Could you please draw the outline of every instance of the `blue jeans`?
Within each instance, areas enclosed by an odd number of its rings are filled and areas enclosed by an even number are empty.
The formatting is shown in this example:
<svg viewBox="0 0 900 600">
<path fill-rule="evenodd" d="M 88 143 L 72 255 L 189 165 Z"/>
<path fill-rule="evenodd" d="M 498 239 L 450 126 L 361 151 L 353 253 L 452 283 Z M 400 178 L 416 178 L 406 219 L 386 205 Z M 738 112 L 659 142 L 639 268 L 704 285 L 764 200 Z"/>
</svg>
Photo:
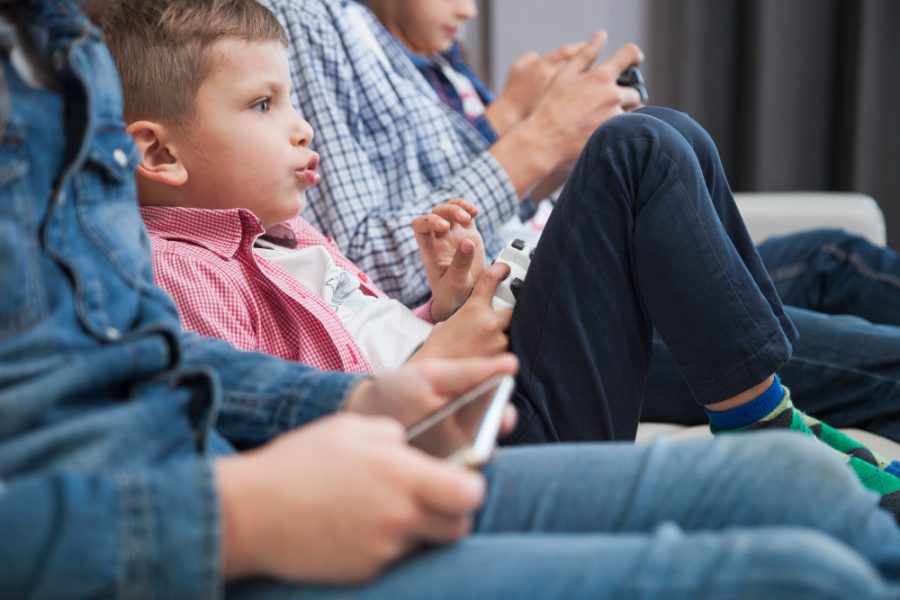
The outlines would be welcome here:
<svg viewBox="0 0 900 600">
<path fill-rule="evenodd" d="M 516 442 L 633 439 L 638 422 L 652 346 L 654 326 L 667 341 L 694 396 L 703 404 L 721 401 L 763 381 L 788 360 L 795 333 L 733 202 L 714 144 L 704 130 L 682 113 L 662 108 L 648 108 L 612 119 L 597 130 L 582 153 L 542 235 L 513 314 L 509 344 L 521 362 L 515 401 L 520 414 L 519 427 L 510 440 Z"/>
<path fill-rule="evenodd" d="M 893 249 L 875 246 L 864 238 L 836 229 L 818 229 L 791 235 L 774 237 L 760 244 L 758 250 L 784 303 L 795 307 L 835 315 L 843 314 L 854 315 L 878 324 L 900 325 L 900 256 Z"/>
<path fill-rule="evenodd" d="M 456 545 L 422 551 L 396 565 L 374 583 L 358 587 L 291 587 L 248 582 L 229 590 L 234 597 L 359 598 L 529 598 L 896 598 L 900 591 L 900 531 L 889 515 L 877 508 L 878 496 L 861 488 L 843 463 L 815 442 L 790 433 L 764 433 L 730 438 L 638 446 L 622 443 L 527 446 L 501 450 L 486 471 L 489 482 L 487 502 L 475 521 L 475 533 Z"/>
<path fill-rule="evenodd" d="M 791 360 L 779 370 L 782 380 L 791 390 L 793 401 L 799 408 L 835 426 L 862 428 L 900 442 L 900 326 L 900 258 L 893 250 L 874 246 L 864 239 L 839 230 L 814 230 L 809 232 L 773 238 L 759 245 L 759 251 L 783 300 L 787 305 L 786 310 L 800 333 Z M 686 424 L 704 423 L 706 418 L 679 372 L 674 358 L 660 338 L 656 336 L 642 419 L 650 421 L 668 421 Z"/>
</svg>

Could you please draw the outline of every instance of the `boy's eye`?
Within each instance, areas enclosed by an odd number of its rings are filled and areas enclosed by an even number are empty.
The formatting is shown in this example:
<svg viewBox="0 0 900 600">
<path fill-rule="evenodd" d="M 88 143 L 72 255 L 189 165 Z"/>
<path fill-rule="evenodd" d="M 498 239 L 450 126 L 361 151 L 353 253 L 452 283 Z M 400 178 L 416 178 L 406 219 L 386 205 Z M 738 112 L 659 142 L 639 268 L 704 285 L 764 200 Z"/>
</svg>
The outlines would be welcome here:
<svg viewBox="0 0 900 600">
<path fill-rule="evenodd" d="M 253 104 L 251 108 L 259 112 L 269 112 L 270 106 L 271 98 L 264 98 L 259 100 L 254 104 Z"/>
</svg>

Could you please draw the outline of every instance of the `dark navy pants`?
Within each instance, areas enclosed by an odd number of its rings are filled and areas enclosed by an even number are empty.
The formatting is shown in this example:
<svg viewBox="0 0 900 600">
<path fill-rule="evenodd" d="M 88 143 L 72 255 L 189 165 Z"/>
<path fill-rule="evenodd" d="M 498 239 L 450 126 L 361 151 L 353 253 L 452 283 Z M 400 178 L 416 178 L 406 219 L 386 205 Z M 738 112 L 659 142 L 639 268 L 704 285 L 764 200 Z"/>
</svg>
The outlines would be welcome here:
<svg viewBox="0 0 900 600">
<path fill-rule="evenodd" d="M 652 347 L 654 327 L 667 344 L 692 395 L 703 405 L 720 401 L 761 382 L 788 360 L 796 333 L 782 306 L 774 287 L 736 209 L 714 145 L 704 130 L 682 113 L 662 108 L 648 108 L 612 119 L 598 129 L 583 150 L 538 245 L 514 313 L 510 331 L 511 347 L 522 363 L 515 398 L 520 420 L 510 442 L 535 442 L 598 439 L 632 440 L 641 411 Z"/>
<path fill-rule="evenodd" d="M 759 251 L 791 318 L 800 334 L 790 361 L 778 370 L 783 382 L 790 388 L 793 401 L 801 409 L 836 426 L 862 428 L 900 442 L 900 256 L 891 249 L 875 246 L 864 239 L 839 230 L 820 229 L 768 239 L 759 246 Z M 706 422 L 705 414 L 692 397 L 672 354 L 656 336 L 642 418 L 648 421 L 667 421 L 691 425 Z"/>
</svg>

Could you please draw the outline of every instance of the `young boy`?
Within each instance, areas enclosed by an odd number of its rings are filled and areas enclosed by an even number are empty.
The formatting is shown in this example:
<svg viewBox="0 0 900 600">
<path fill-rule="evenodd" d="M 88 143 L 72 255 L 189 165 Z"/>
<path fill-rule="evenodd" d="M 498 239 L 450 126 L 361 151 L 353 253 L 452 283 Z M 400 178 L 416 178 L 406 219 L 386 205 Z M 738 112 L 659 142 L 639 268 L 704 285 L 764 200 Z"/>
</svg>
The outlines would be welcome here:
<svg viewBox="0 0 900 600">
<path fill-rule="evenodd" d="M 456 38 L 460 28 L 477 14 L 475 0 L 366 0 L 366 4 L 404 48 L 412 61 L 444 103 L 469 121 L 491 145 L 511 127 L 529 114 L 534 104 L 555 75 L 580 48 L 582 44 L 571 44 L 560 48 L 542 57 L 531 51 L 516 61 L 510 71 L 505 89 L 495 98 L 464 60 Z"/>
<path fill-rule="evenodd" d="M 258 350 L 328 369 L 363 372 L 395 366 L 414 356 L 493 355 L 507 348 L 506 328 L 521 363 L 515 399 L 521 421 L 512 441 L 529 442 L 598 439 L 633 439 L 649 356 L 651 326 L 656 326 L 679 357 L 686 377 L 716 430 L 823 427 L 797 413 L 773 372 L 788 357 L 793 333 L 726 190 L 707 191 L 696 148 L 660 120 L 633 115 L 657 149 L 632 144 L 634 130 L 609 128 L 594 135 L 536 253 L 513 315 L 492 310 L 491 297 L 506 268 L 500 265 L 483 270 L 484 258 L 473 207 L 460 199 L 445 203 L 413 223 L 434 298 L 415 314 L 382 295 L 331 243 L 296 216 L 303 207 L 305 190 L 317 182 L 318 157 L 307 148 L 313 133 L 290 105 L 291 87 L 283 32 L 273 18 L 235 32 L 232 26 L 214 30 L 215 20 L 191 18 L 191 5 L 174 1 L 157 16 L 147 9 L 137 17 L 128 2 L 111 3 L 93 12 L 123 73 L 126 120 L 143 157 L 138 170 L 139 199 L 152 240 L 157 282 L 174 296 L 187 329 L 225 339 L 244 349 Z M 847 461 L 895 509 L 900 481 L 879 468 L 879 460 L 846 441 Z M 609 137 L 626 136 L 617 147 L 642 154 L 640 172 L 629 172 L 607 148 Z M 592 183 L 595 176 L 621 179 L 620 196 L 600 196 Z M 154 72 L 165 73 L 165 83 L 154 80 Z"/>
<path fill-rule="evenodd" d="M 442 102 L 469 122 L 488 144 L 493 144 L 505 133 L 528 115 L 555 75 L 584 45 L 577 43 L 569 44 L 541 56 L 533 52 L 526 53 L 512 65 L 503 91 L 495 97 L 464 60 L 456 37 L 461 26 L 477 15 L 475 0 L 366 0 L 366 4 L 403 47 L 410 60 L 428 82 Z M 563 168 L 554 171 L 531 190 L 530 197 L 540 201 L 557 190 L 568 174 L 568 169 Z M 530 224 L 539 230 L 543 228 L 552 205 L 546 201 Z M 530 218 L 534 210 L 533 203 L 525 203 L 519 213 L 523 220 Z"/>
</svg>

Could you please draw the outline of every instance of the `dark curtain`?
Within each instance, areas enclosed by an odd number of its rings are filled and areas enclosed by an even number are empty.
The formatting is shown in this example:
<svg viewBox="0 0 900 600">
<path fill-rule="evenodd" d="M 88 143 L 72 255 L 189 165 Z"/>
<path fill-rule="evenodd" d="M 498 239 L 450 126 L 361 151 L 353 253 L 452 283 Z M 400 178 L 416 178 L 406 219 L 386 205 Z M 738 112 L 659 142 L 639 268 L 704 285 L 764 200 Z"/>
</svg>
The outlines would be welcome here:
<svg viewBox="0 0 900 600">
<path fill-rule="evenodd" d="M 746 191 L 827 190 L 864 192 L 876 198 L 886 216 L 890 246 L 900 250 L 900 0 L 657 0 L 650 3 L 651 33 L 644 70 L 653 102 L 686 110 L 708 129 L 718 143 L 733 189 Z"/>
</svg>

